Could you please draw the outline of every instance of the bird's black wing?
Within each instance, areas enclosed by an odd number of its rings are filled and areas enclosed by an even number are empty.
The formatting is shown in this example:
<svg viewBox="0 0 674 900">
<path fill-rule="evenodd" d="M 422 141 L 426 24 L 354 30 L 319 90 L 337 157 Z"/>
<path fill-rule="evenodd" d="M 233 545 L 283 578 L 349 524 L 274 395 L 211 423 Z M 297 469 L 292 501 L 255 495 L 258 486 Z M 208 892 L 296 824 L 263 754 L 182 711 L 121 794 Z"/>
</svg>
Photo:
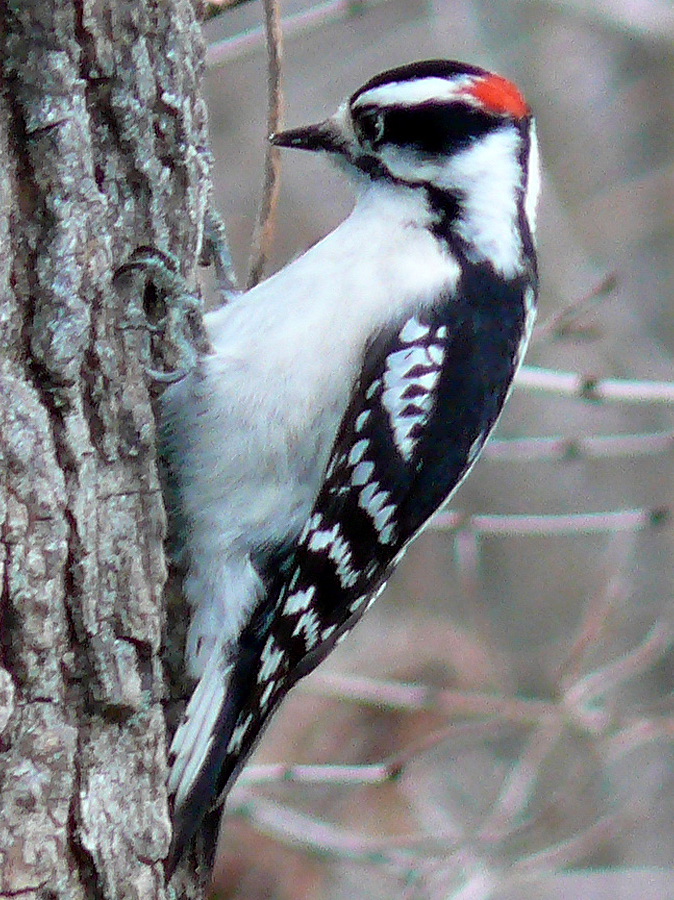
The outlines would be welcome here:
<svg viewBox="0 0 674 900">
<path fill-rule="evenodd" d="M 177 813 L 175 848 L 181 848 L 216 795 L 225 796 L 253 749 L 271 715 L 291 687 L 323 660 L 375 599 L 405 547 L 461 482 L 480 452 L 501 411 L 526 342 L 527 308 L 533 305 L 533 289 L 523 280 L 506 284 L 475 267 L 458 292 L 433 308 L 423 309 L 375 339 L 367 349 L 361 373 L 340 426 L 322 487 L 283 578 L 270 590 L 242 632 L 224 706 L 216 722 L 209 754 L 188 800 Z"/>
</svg>

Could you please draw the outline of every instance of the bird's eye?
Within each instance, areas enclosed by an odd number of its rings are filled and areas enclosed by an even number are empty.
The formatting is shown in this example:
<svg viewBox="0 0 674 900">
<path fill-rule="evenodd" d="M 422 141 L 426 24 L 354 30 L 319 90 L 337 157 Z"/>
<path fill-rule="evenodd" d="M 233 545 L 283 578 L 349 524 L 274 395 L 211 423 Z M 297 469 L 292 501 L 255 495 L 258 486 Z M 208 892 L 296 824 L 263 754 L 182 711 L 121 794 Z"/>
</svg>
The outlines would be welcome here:
<svg viewBox="0 0 674 900">
<path fill-rule="evenodd" d="M 385 118 L 383 112 L 376 110 L 365 110 L 354 117 L 354 130 L 360 142 L 375 147 L 382 142 L 384 135 Z"/>
</svg>

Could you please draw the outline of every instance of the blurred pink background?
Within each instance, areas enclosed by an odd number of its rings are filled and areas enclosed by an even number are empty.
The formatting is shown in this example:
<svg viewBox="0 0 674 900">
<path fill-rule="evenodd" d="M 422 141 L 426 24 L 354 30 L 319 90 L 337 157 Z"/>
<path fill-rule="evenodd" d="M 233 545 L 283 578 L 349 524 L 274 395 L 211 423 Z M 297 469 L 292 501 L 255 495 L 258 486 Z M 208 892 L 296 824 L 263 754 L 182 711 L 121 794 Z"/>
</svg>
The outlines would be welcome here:
<svg viewBox="0 0 674 900">
<path fill-rule="evenodd" d="M 266 735 L 252 763 L 371 764 L 405 753 L 401 777 L 385 784 L 258 784 L 244 776 L 230 799 L 219 864 L 219 897 L 258 900 L 372 898 L 595 900 L 674 898 L 674 793 L 672 683 L 672 524 L 638 528 L 617 515 L 595 533 L 500 535 L 427 531 L 410 550 L 384 595 L 342 646 L 291 694 Z M 354 13 L 286 35 L 284 70 L 287 126 L 317 122 L 374 73 L 418 58 L 458 58 L 498 70 L 518 83 L 536 111 L 544 163 L 544 190 L 540 213 L 541 326 L 613 274 L 616 286 L 600 301 L 586 303 L 566 336 L 542 327 L 527 357 L 527 364 L 613 379 L 674 381 L 673 267 L 674 241 L 674 10 L 669 3 L 596 0 L 390 0 L 374 4 L 353 2 Z M 498 438 L 640 434 L 630 454 L 613 455 L 606 449 L 541 459 L 484 457 L 451 504 L 468 513 L 532 516 L 644 510 L 672 507 L 673 407 L 664 403 L 598 403 L 516 388 L 498 429 Z M 266 111 L 264 44 L 239 37 L 261 23 L 261 5 L 247 2 L 206 23 L 206 34 L 226 60 L 206 78 L 215 161 L 215 202 L 228 227 L 238 274 L 243 279 L 261 187 Z M 275 242 L 269 272 L 317 241 L 349 212 L 350 187 L 321 157 L 285 151 Z M 408 696 L 386 691 L 400 684 L 416 686 L 417 708 L 393 708 Z M 312 8 L 305 0 L 286 0 L 285 17 Z M 375 686 L 353 684 L 355 677 L 376 679 Z M 361 700 L 346 698 L 350 685 Z"/>
</svg>

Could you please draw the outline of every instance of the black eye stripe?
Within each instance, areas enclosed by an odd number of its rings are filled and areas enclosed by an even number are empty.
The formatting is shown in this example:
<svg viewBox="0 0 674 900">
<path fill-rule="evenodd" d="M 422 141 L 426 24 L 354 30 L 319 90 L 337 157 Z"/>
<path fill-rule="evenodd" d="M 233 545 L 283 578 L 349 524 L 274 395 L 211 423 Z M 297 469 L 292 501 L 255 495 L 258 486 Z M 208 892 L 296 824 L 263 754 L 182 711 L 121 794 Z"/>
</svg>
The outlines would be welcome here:
<svg viewBox="0 0 674 900">
<path fill-rule="evenodd" d="M 383 143 L 412 147 L 426 153 L 443 153 L 457 148 L 501 126 L 503 121 L 478 109 L 472 108 L 461 102 L 441 104 L 431 102 L 411 107 L 390 107 L 384 110 L 365 107 L 354 112 L 354 122 L 358 123 L 357 128 L 371 144 Z M 381 132 L 375 139 L 368 132 L 373 129 L 375 120 Z M 383 129 L 380 127 L 383 119 Z"/>
</svg>

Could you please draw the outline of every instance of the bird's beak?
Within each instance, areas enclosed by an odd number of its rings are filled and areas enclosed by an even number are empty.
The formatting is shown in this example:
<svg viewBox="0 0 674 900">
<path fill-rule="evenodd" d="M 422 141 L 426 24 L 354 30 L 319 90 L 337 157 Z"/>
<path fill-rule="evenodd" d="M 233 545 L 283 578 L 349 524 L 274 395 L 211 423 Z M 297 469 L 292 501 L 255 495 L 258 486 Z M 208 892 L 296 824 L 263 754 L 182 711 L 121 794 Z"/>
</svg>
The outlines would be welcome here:
<svg viewBox="0 0 674 900">
<path fill-rule="evenodd" d="M 275 146 L 313 151 L 321 151 L 331 153 L 338 153 L 344 150 L 344 138 L 333 119 L 329 119 L 320 123 L 276 133 L 270 136 L 270 141 Z"/>
</svg>

